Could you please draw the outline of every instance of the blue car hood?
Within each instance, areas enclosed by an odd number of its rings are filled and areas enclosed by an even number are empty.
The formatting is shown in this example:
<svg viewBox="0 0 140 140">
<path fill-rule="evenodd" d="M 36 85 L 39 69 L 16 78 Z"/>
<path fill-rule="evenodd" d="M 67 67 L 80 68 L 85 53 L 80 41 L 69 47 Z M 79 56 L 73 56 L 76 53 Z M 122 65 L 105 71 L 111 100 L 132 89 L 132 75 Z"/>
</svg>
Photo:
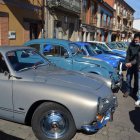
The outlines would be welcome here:
<svg viewBox="0 0 140 140">
<path fill-rule="evenodd" d="M 117 50 L 113 50 L 111 51 L 119 54 L 126 55 L 126 52 Z"/>
<path fill-rule="evenodd" d="M 114 71 L 113 68 L 114 70 L 113 66 L 112 66 L 105 61 L 101 59 L 94 57 L 90 56 L 90 57 L 82 55 L 77 55 L 75 56 L 74 57 L 75 61 L 82 62 L 86 62 L 92 64 L 100 65 L 112 72 Z"/>
<path fill-rule="evenodd" d="M 112 65 L 116 67 L 118 62 L 119 62 L 119 60 L 115 58 L 108 55 L 108 56 L 104 54 L 98 54 L 100 55 L 96 55 L 93 57 L 98 58 L 104 60 L 108 62 Z"/>
<path fill-rule="evenodd" d="M 120 61 L 121 62 L 125 62 L 125 57 L 123 57 L 119 55 L 116 55 L 118 54 L 111 52 L 113 53 L 106 54 L 102 54 L 107 57 L 111 57 L 116 59 Z M 113 54 L 114 54 L 114 55 L 113 56 Z"/>
</svg>

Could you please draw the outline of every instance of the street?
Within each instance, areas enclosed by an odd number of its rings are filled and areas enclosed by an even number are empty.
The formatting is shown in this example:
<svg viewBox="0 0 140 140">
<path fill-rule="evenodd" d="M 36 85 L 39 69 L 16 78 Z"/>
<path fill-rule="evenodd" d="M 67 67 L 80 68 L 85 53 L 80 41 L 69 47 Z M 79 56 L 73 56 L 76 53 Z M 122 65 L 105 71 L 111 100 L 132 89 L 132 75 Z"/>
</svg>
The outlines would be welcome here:
<svg viewBox="0 0 140 140">
<path fill-rule="evenodd" d="M 139 140 L 140 138 L 140 109 L 139 105 L 137 108 L 134 104 L 134 99 L 130 97 L 126 98 L 123 98 L 123 94 L 122 91 L 118 91 L 120 92 L 114 95 L 117 95 L 118 99 L 119 106 L 118 106 L 114 115 L 114 119 L 113 122 L 108 122 L 106 126 L 96 133 L 91 135 L 84 134 L 80 132 L 77 132 L 75 136 L 72 140 Z M 0 140 L 36 140 L 36 138 L 33 133 L 31 127 L 23 125 L 16 123 L 11 122 L 0 119 Z M 125 72 L 124 74 L 124 79 L 125 77 Z M 125 87 L 125 84 L 122 86 Z"/>
</svg>

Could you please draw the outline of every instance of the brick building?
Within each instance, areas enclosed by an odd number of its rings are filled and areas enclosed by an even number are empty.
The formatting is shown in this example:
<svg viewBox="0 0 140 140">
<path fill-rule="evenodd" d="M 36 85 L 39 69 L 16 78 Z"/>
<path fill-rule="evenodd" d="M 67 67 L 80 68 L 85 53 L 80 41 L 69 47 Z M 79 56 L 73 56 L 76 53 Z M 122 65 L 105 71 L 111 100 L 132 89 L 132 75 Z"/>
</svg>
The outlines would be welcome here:
<svg viewBox="0 0 140 140">
<path fill-rule="evenodd" d="M 41 1 L 43 0 L 0 0 L 0 45 L 21 45 L 25 42 L 31 40 L 29 39 L 33 39 L 41 37 L 42 20 L 41 19 Z"/>
<path fill-rule="evenodd" d="M 103 0 L 105 1 L 115 10 L 113 16 L 114 16 L 113 23 L 114 27 L 113 25 L 113 30 L 112 34 L 111 41 L 131 41 L 133 32 L 133 24 L 134 14 L 135 10 L 123 0 Z"/>
</svg>

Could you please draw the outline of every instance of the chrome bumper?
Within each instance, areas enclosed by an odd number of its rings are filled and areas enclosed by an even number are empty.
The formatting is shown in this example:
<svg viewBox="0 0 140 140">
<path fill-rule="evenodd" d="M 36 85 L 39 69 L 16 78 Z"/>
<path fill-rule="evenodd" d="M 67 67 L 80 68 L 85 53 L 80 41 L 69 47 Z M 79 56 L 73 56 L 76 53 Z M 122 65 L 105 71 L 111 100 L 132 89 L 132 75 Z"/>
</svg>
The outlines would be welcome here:
<svg viewBox="0 0 140 140">
<path fill-rule="evenodd" d="M 119 74 L 119 79 L 117 83 L 113 83 L 111 88 L 114 89 L 123 87 L 122 86 L 123 78 L 123 74 L 121 74 L 120 76 Z"/>
<path fill-rule="evenodd" d="M 96 132 L 106 125 L 107 122 L 109 121 L 113 121 L 113 113 L 114 113 L 117 106 L 118 106 L 117 98 L 114 94 L 113 100 L 114 98 L 114 102 L 110 108 L 105 112 L 103 117 L 102 120 L 99 121 L 92 125 L 86 125 L 82 126 L 82 130 L 86 131 L 87 132 L 92 132 L 90 133 L 95 132 Z"/>
</svg>

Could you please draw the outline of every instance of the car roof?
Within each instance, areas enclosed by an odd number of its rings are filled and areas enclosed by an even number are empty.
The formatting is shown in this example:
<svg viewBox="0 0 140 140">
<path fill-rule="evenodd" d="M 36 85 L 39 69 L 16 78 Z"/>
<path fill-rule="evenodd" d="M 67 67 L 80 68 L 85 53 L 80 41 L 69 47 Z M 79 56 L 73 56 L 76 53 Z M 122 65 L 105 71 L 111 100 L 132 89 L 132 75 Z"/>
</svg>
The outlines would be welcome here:
<svg viewBox="0 0 140 140">
<path fill-rule="evenodd" d="M 39 38 L 41 39 L 37 39 L 31 40 L 23 44 L 24 45 L 30 43 L 40 43 L 53 42 L 60 44 L 63 43 L 64 45 L 68 45 L 70 43 L 75 43 L 68 40 L 61 39 L 47 38 Z"/>
<path fill-rule="evenodd" d="M 15 50 L 26 49 L 35 49 L 31 47 L 21 46 L 16 46 L 12 45 L 14 46 L 0 46 L 0 52 L 4 53 Z"/>
<path fill-rule="evenodd" d="M 74 43 L 85 45 L 89 45 L 89 43 L 87 42 L 76 42 Z"/>
</svg>

